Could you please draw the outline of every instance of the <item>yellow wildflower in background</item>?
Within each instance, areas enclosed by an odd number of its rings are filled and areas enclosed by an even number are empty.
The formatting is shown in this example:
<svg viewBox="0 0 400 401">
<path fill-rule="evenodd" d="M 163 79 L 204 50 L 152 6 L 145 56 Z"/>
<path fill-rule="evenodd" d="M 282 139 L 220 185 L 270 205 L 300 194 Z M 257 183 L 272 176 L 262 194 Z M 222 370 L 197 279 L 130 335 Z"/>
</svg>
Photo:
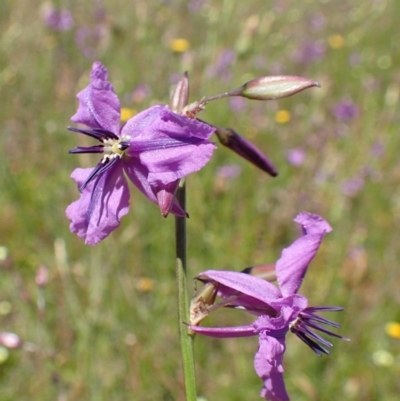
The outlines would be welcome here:
<svg viewBox="0 0 400 401">
<path fill-rule="evenodd" d="M 137 113 L 135 109 L 125 108 L 121 108 L 121 114 L 120 118 L 122 122 L 126 122 L 127 121 L 131 118 Z"/>
<path fill-rule="evenodd" d="M 344 45 L 345 40 L 344 40 L 343 36 L 339 35 L 331 35 L 328 40 L 329 46 L 333 49 L 339 49 L 343 47 Z"/>
<path fill-rule="evenodd" d="M 181 38 L 175 38 L 177 39 L 173 39 L 170 43 L 170 47 L 173 52 L 181 53 L 186 51 L 189 49 L 190 45 L 188 40 Z"/>
<path fill-rule="evenodd" d="M 154 286 L 154 280 L 144 277 L 143 278 L 139 278 L 137 282 L 136 287 L 139 291 L 144 292 L 149 292 L 153 290 Z"/>
<path fill-rule="evenodd" d="M 284 124 L 290 121 L 291 117 L 291 115 L 289 111 L 287 110 L 280 110 L 276 112 L 275 117 L 275 121 L 280 124 Z"/>
<path fill-rule="evenodd" d="M 390 322 L 386 324 L 385 329 L 387 335 L 393 338 L 400 339 L 400 323 L 394 322 Z"/>
</svg>

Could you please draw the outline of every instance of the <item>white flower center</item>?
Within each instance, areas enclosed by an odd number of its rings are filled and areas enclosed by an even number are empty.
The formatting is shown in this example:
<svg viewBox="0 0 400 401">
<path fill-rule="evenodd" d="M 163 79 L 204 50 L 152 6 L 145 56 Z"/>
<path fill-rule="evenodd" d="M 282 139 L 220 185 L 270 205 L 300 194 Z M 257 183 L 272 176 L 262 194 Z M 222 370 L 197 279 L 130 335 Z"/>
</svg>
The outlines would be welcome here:
<svg viewBox="0 0 400 401">
<path fill-rule="evenodd" d="M 129 136 L 122 136 L 117 140 L 113 139 L 109 139 L 103 140 L 104 150 L 104 154 L 102 160 L 103 163 L 111 160 L 117 158 L 122 158 L 126 151 L 128 147 L 129 141 Z"/>
</svg>

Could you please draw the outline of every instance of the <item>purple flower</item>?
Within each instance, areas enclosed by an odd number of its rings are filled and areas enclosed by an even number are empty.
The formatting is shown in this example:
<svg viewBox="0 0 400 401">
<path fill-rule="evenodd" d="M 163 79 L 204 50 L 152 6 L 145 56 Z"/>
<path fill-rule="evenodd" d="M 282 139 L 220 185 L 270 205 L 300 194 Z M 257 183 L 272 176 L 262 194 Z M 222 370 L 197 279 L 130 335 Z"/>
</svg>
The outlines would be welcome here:
<svg viewBox="0 0 400 401">
<path fill-rule="evenodd" d="M 359 114 L 359 110 L 357 106 L 349 99 L 343 99 L 335 105 L 332 111 L 334 116 L 339 120 L 344 121 L 348 121 L 354 118 Z"/>
<path fill-rule="evenodd" d="M 363 188 L 365 184 L 365 179 L 361 176 L 356 176 L 352 178 L 347 180 L 342 183 L 342 191 L 345 195 L 349 197 L 353 197 L 357 195 Z"/>
<path fill-rule="evenodd" d="M 242 170 L 242 169 L 239 165 L 235 164 L 228 164 L 230 165 L 225 165 L 218 168 L 216 172 L 216 176 L 225 179 L 233 179 L 237 177 L 241 174 Z"/>
<path fill-rule="evenodd" d="M 247 102 L 244 98 L 236 96 L 237 97 L 231 97 L 229 100 L 229 106 L 232 111 L 237 113 L 243 111 L 247 108 Z"/>
<path fill-rule="evenodd" d="M 326 50 L 326 46 L 322 42 L 316 41 L 310 41 L 304 43 L 294 54 L 294 60 L 299 63 L 306 64 L 323 59 L 325 56 Z"/>
<path fill-rule="evenodd" d="M 355 52 L 351 54 L 350 55 L 348 59 L 349 64 L 351 67 L 355 67 L 361 64 L 363 60 L 362 54 Z"/>
<path fill-rule="evenodd" d="M 136 103 L 141 103 L 149 96 L 151 91 L 148 85 L 143 83 L 138 85 L 137 85 L 132 92 L 131 96 L 132 100 Z"/>
<path fill-rule="evenodd" d="M 232 76 L 230 69 L 235 63 L 237 58 L 236 51 L 229 49 L 223 49 L 220 53 L 218 58 L 215 64 L 209 66 L 207 70 L 207 76 L 211 78 L 218 77 L 228 82 Z"/>
<path fill-rule="evenodd" d="M 218 294 L 223 300 L 221 305 L 245 310 L 257 317 L 253 324 L 244 326 L 216 328 L 189 326 L 192 331 L 204 335 L 222 338 L 232 337 L 259 336 L 259 347 L 256 353 L 254 362 L 255 370 L 264 383 L 261 394 L 264 398 L 274 401 L 282 401 L 289 400 L 284 384 L 282 360 L 285 349 L 285 336 L 289 330 L 295 334 L 319 355 L 328 354 L 327 348 L 333 345 L 315 332 L 317 330 L 329 335 L 342 338 L 338 335 L 331 332 L 322 325 L 331 326 L 337 328 L 339 325 L 318 315 L 321 311 L 341 311 L 340 307 L 308 307 L 308 301 L 306 297 L 297 293 L 305 275 L 308 267 L 315 255 L 325 234 L 331 231 L 329 224 L 319 216 L 303 212 L 298 215 L 295 221 L 301 225 L 303 230 L 303 236 L 298 239 L 290 246 L 283 250 L 281 257 L 276 264 L 276 272 L 279 288 L 271 283 L 257 277 L 244 273 L 228 271 L 206 271 L 200 274 L 199 279 L 207 284 L 212 282 L 217 288 Z M 219 304 L 215 304 L 213 310 Z"/>
<path fill-rule="evenodd" d="M 286 154 L 286 157 L 290 164 L 297 167 L 298 166 L 302 165 L 304 162 L 306 157 L 306 153 L 304 149 L 302 148 L 292 148 L 294 149 L 289 149 Z"/>
<path fill-rule="evenodd" d="M 204 5 L 204 0 L 190 0 L 188 4 L 188 11 L 194 14 L 200 12 Z"/>
<path fill-rule="evenodd" d="M 375 141 L 372 146 L 371 148 L 371 152 L 372 156 L 378 158 L 382 156 L 385 152 L 385 147 L 383 143 L 379 141 Z"/>
<path fill-rule="evenodd" d="M 49 4 L 44 7 L 43 12 L 43 16 L 45 24 L 50 28 L 56 31 L 67 31 L 71 29 L 74 25 L 74 20 L 72 15 L 70 11 L 63 9 L 57 10 L 53 5 Z"/>
<path fill-rule="evenodd" d="M 69 127 L 69 130 L 87 135 L 99 141 L 98 145 L 87 147 L 76 147 L 69 153 L 100 153 L 104 156 L 95 168 L 75 169 L 71 176 L 77 183 L 81 194 L 80 199 L 72 203 L 66 210 L 67 217 L 71 220 L 70 229 L 89 244 L 94 245 L 106 237 L 119 226 L 121 217 L 127 213 L 129 208 L 129 190 L 126 175 L 148 199 L 160 206 L 162 214 L 166 217 L 169 212 L 179 216 L 187 216 L 173 196 L 181 178 L 202 168 L 209 160 L 215 147 L 208 139 L 215 130 L 209 125 L 172 112 L 167 106 L 159 105 L 150 108 L 133 117 L 120 127 L 120 102 L 111 85 L 107 80 L 108 74 L 106 68 L 99 62 L 95 62 L 92 68 L 90 85 L 76 95 L 79 101 L 78 112 L 70 119 L 76 123 L 84 124 L 90 128 L 77 128 Z"/>
<path fill-rule="evenodd" d="M 310 19 L 309 22 L 311 28 L 315 31 L 320 31 L 324 29 L 326 27 L 327 21 L 325 17 L 322 13 L 317 12 L 313 14 L 312 14 Z"/>
<path fill-rule="evenodd" d="M 109 32 L 108 26 L 105 23 L 101 22 L 93 26 L 82 26 L 77 29 L 75 35 L 75 42 L 78 48 L 85 57 L 91 59 L 95 58 L 97 51 L 101 46 L 101 43 L 107 39 Z"/>
</svg>

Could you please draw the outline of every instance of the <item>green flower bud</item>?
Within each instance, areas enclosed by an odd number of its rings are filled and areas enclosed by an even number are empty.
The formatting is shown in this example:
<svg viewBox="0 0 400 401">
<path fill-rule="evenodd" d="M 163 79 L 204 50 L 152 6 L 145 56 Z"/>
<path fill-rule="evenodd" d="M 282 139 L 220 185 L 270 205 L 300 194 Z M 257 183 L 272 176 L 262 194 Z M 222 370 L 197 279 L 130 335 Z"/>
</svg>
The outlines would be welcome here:
<svg viewBox="0 0 400 401">
<path fill-rule="evenodd" d="M 322 86 L 317 82 L 306 78 L 294 76 L 268 76 L 257 78 L 246 83 L 241 87 L 231 92 L 249 99 L 260 100 L 268 100 L 284 98 L 295 94 L 305 89 L 316 86 L 318 87 Z"/>
</svg>

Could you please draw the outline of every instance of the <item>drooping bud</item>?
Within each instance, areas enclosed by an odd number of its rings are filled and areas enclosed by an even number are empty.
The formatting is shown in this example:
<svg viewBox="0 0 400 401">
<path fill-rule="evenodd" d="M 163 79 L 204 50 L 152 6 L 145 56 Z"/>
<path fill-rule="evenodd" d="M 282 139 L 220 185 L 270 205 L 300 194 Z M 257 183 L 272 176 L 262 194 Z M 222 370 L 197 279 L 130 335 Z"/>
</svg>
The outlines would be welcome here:
<svg viewBox="0 0 400 401">
<path fill-rule="evenodd" d="M 178 114 L 182 114 L 183 108 L 188 104 L 189 94 L 189 81 L 188 74 L 186 71 L 183 76 L 176 86 L 171 97 L 170 104 L 171 110 Z"/>
<path fill-rule="evenodd" d="M 258 148 L 235 132 L 232 128 L 224 128 L 216 127 L 215 133 L 220 141 L 223 145 L 229 148 L 239 155 L 270 175 L 275 177 L 278 173 L 274 165 L 269 160 Z"/>
<path fill-rule="evenodd" d="M 306 78 L 295 76 L 268 76 L 257 78 L 246 83 L 242 87 L 230 92 L 238 92 L 238 96 L 242 96 L 249 99 L 260 100 L 269 100 L 278 99 L 290 96 L 310 87 L 320 87 L 321 85 L 317 82 Z"/>
</svg>

